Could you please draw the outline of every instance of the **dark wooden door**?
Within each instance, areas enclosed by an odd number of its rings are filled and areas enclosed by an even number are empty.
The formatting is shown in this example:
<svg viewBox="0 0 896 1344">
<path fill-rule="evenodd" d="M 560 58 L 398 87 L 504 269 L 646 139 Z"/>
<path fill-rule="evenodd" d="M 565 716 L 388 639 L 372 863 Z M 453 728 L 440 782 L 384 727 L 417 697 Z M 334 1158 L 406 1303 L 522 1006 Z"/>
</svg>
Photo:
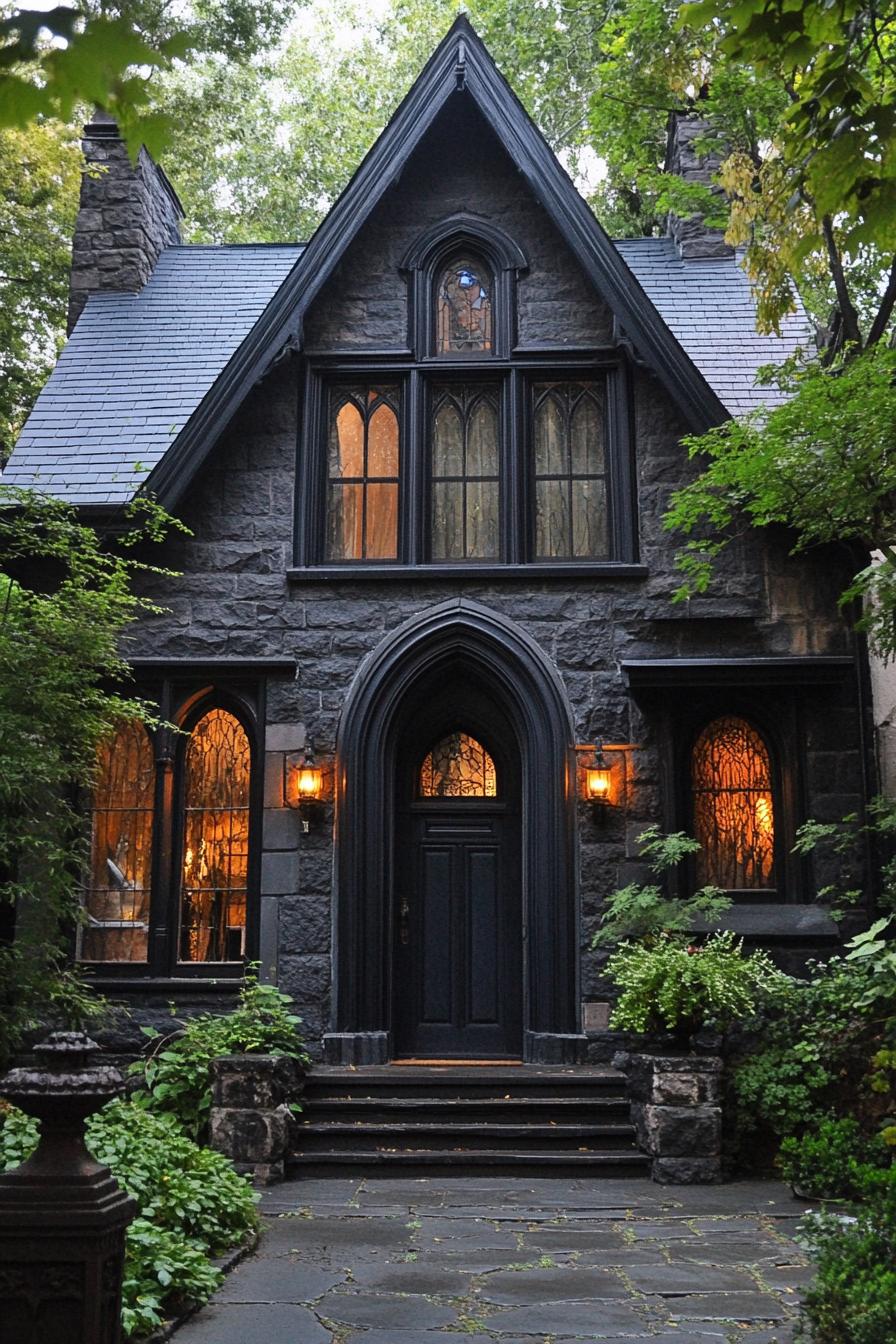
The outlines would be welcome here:
<svg viewBox="0 0 896 1344">
<path fill-rule="evenodd" d="M 400 818 L 397 839 L 398 867 L 393 1021 L 396 1055 L 407 1057 L 454 1058 L 519 1058 L 522 1044 L 522 926 L 519 815 L 506 804 L 483 798 L 475 800 L 426 800 L 413 804 Z"/>
</svg>

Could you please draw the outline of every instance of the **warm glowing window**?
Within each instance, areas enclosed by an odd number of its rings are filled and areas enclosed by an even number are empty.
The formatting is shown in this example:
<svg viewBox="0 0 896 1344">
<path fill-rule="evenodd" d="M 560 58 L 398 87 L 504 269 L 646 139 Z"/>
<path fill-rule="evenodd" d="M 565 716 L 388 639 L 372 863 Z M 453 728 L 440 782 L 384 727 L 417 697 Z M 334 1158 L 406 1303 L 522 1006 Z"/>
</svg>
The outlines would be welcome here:
<svg viewBox="0 0 896 1344">
<path fill-rule="evenodd" d="M 421 797 L 495 797 L 497 792 L 497 778 L 493 759 L 483 745 L 468 734 L 458 731 L 448 735 L 433 747 L 424 759 L 420 772 L 419 793 Z"/>
<path fill-rule="evenodd" d="M 234 715 L 215 707 L 197 722 L 186 747 L 184 766 L 184 819 L 179 941 L 180 962 L 233 962 L 241 960 L 245 950 L 250 790 L 250 745 L 245 731 Z"/>
<path fill-rule="evenodd" d="M 755 729 L 743 719 L 727 715 L 710 723 L 698 737 L 692 752 L 692 784 L 694 803 L 695 836 L 702 847 L 697 859 L 698 881 L 730 890 L 773 888 L 775 826 L 770 757 L 765 742 Z"/>
<path fill-rule="evenodd" d="M 98 751 L 96 785 L 93 797 L 90 870 L 84 905 L 86 923 L 79 929 L 79 960 L 101 962 L 143 962 L 147 960 L 155 771 L 151 740 L 142 724 L 134 722 L 123 725 Z"/>
<path fill-rule="evenodd" d="M 328 446 L 328 480 L 326 556 L 331 561 L 394 560 L 398 554 L 399 427 L 398 416 L 398 390 L 393 387 L 332 387 L 330 395 Z"/>
<path fill-rule="evenodd" d="M 603 558 L 609 554 L 603 391 L 598 383 L 561 382 L 535 383 L 534 395 L 535 559 Z"/>
<path fill-rule="evenodd" d="M 434 386 L 432 397 L 431 488 L 431 554 L 433 560 L 496 559 L 500 551 L 499 518 L 499 388 L 490 384 L 450 384 Z"/>
<path fill-rule="evenodd" d="M 439 273 L 436 284 L 436 354 L 451 355 L 489 354 L 493 350 L 491 277 L 482 264 L 468 256 L 454 261 Z"/>
</svg>

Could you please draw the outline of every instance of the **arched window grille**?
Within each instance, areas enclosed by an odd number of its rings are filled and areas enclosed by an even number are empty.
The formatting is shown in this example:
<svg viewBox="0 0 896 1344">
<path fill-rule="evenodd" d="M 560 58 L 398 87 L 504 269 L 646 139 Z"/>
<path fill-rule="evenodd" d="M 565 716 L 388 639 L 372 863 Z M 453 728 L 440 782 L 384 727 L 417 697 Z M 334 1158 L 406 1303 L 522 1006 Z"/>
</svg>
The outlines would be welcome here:
<svg viewBox="0 0 896 1344">
<path fill-rule="evenodd" d="M 397 411 L 398 388 L 357 384 L 331 388 L 328 439 L 327 558 L 334 561 L 395 560 L 398 553 L 399 427 Z"/>
<path fill-rule="evenodd" d="M 775 886 L 775 821 L 771 762 L 768 747 L 759 732 L 743 718 L 731 715 L 716 718 L 702 730 L 693 746 L 691 764 L 695 837 L 702 846 L 697 858 L 697 877 L 700 884 L 712 884 L 726 890 L 770 889 Z"/>
<path fill-rule="evenodd" d="M 427 754 L 421 766 L 419 778 L 419 796 L 425 798 L 461 797 L 468 798 L 496 797 L 497 791 L 497 774 L 493 759 L 483 744 L 465 732 L 455 731 L 442 738 Z"/>
<path fill-rule="evenodd" d="M 493 281 L 489 270 L 482 262 L 465 255 L 454 259 L 438 273 L 435 289 L 435 354 L 448 356 L 492 354 L 494 348 L 492 291 Z"/>
<path fill-rule="evenodd" d="M 101 962 L 146 962 L 148 954 L 149 920 L 155 779 L 155 767 L 151 742 L 143 724 L 135 721 L 124 724 L 98 748 L 96 777 L 91 818 L 90 866 L 84 902 L 85 923 L 79 928 L 78 960 Z"/>
<path fill-rule="evenodd" d="M 249 840 L 251 751 L 246 731 L 235 715 L 218 707 L 205 712 L 193 729 L 184 755 L 184 810 L 179 939 L 178 948 L 180 962 L 235 962 L 242 959 L 245 949 Z"/>
</svg>

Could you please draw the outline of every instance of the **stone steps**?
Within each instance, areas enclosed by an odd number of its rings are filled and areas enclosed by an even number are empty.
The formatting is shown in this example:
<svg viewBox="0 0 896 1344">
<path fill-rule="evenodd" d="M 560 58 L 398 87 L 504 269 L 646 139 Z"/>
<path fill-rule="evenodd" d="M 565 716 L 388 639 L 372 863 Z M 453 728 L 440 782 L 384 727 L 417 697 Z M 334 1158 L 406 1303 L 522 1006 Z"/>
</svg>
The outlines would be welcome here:
<svg viewBox="0 0 896 1344">
<path fill-rule="evenodd" d="M 305 1106 L 290 1159 L 291 1170 L 317 1174 L 367 1170 L 374 1175 L 398 1170 L 426 1175 L 455 1174 L 473 1169 L 477 1174 L 628 1175 L 644 1175 L 648 1161 L 637 1149 L 622 1075 L 607 1069 L 459 1066 L 420 1067 L 314 1068 L 305 1081 Z"/>
</svg>

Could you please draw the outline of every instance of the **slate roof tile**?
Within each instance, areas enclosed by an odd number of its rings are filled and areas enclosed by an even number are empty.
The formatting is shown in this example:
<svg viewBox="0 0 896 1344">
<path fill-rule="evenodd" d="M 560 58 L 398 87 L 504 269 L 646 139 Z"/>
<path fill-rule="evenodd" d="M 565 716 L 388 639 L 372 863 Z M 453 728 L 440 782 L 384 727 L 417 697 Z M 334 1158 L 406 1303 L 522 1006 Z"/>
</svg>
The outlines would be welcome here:
<svg viewBox="0 0 896 1344">
<path fill-rule="evenodd" d="M 103 294 L 92 296 L 24 428 L 3 477 L 10 484 L 33 485 L 82 504 L 117 504 L 127 500 L 165 453 L 283 282 L 303 249 L 297 245 L 181 245 L 164 250 L 145 289 L 137 295 Z M 670 239 L 636 239 L 617 242 L 619 252 L 675 336 L 732 415 L 778 400 L 775 390 L 755 387 L 756 370 L 790 355 L 799 345 L 811 346 L 811 327 L 802 311 L 785 320 L 781 339 L 755 333 L 755 311 L 746 276 L 733 259 L 682 262 Z"/>
</svg>

